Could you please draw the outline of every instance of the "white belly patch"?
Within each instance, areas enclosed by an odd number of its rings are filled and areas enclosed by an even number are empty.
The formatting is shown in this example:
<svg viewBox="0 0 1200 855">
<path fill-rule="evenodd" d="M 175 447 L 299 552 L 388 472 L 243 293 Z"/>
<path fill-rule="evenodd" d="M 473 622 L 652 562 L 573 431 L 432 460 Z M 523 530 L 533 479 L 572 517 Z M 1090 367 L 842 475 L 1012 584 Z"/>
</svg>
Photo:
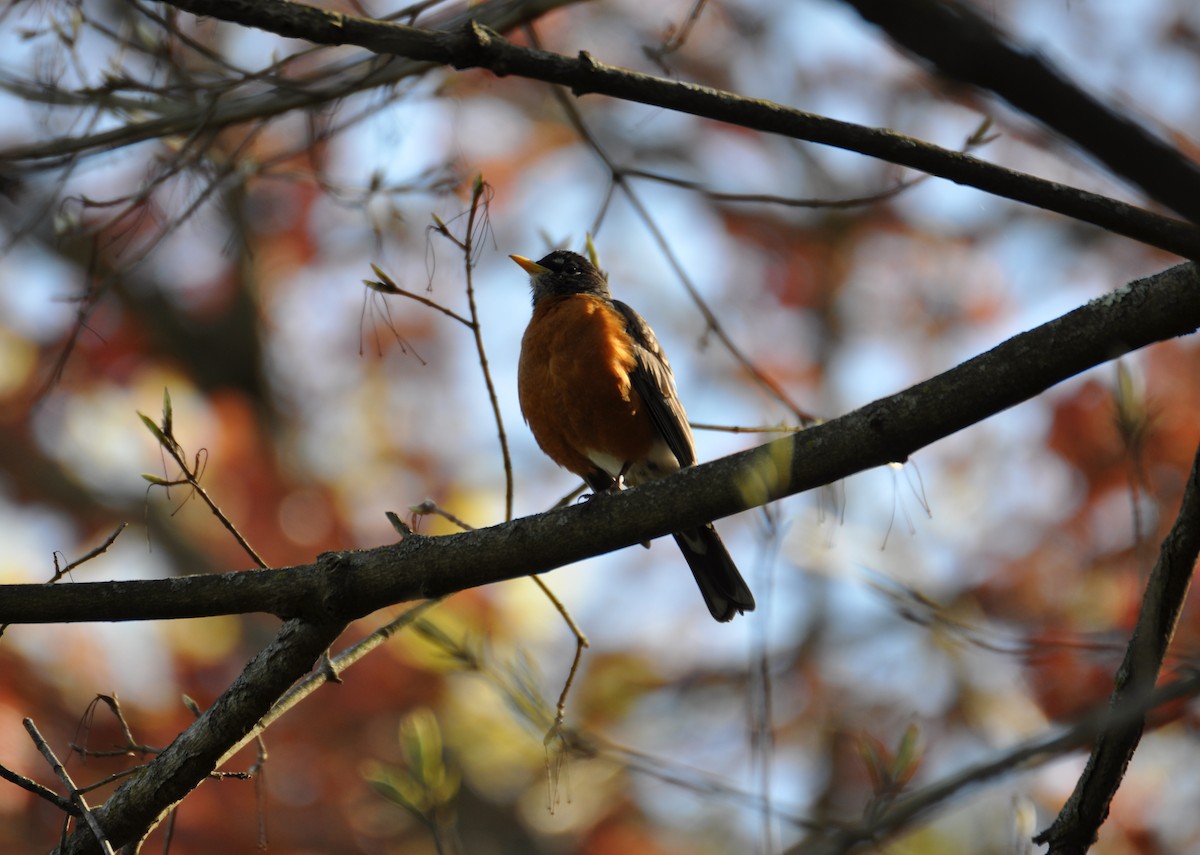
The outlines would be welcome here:
<svg viewBox="0 0 1200 855">
<path fill-rule="evenodd" d="M 627 462 L 605 453 L 588 449 L 585 453 L 589 461 L 615 479 L 622 476 L 627 486 L 634 486 L 661 478 L 680 469 L 677 459 L 664 442 L 660 440 L 655 442 L 647 459 L 626 468 Z"/>
</svg>

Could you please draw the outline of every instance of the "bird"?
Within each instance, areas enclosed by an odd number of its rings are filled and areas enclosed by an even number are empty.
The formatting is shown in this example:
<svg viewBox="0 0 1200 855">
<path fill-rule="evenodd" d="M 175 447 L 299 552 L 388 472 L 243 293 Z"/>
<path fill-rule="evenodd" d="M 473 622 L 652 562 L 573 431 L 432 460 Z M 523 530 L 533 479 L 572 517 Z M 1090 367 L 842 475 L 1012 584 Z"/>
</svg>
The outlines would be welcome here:
<svg viewBox="0 0 1200 855">
<path fill-rule="evenodd" d="M 581 477 L 596 495 L 662 478 L 696 462 L 694 440 L 684 408 L 679 400 L 671 367 L 650 326 L 632 307 L 612 297 L 606 277 L 585 257 L 560 248 L 537 261 L 516 254 L 509 257 L 530 275 L 533 312 L 522 339 L 518 370 L 518 394 L 523 415 L 541 450 L 560 466 Z M 755 608 L 755 599 L 711 522 L 673 535 L 693 574 L 712 617 L 721 623 Z"/>
</svg>

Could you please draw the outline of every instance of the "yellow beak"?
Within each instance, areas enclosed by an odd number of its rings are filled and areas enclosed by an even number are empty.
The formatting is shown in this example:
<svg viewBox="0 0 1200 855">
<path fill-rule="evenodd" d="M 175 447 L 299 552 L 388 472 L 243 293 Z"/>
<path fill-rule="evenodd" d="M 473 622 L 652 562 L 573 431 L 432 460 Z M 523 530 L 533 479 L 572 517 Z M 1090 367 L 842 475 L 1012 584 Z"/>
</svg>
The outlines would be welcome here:
<svg viewBox="0 0 1200 855">
<path fill-rule="evenodd" d="M 508 256 L 532 276 L 538 276 L 550 272 L 549 269 L 523 256 L 513 254 Z"/>
</svg>

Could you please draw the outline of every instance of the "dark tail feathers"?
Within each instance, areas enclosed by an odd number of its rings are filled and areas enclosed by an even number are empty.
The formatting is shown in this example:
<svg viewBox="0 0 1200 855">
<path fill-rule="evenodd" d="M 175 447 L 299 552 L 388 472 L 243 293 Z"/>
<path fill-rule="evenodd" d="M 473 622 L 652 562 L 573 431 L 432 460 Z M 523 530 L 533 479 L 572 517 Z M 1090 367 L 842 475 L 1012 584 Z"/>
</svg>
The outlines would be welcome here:
<svg viewBox="0 0 1200 855">
<path fill-rule="evenodd" d="M 719 622 L 729 622 L 736 614 L 753 611 L 755 607 L 754 597 L 719 537 L 712 524 L 700 528 L 673 535 L 690 567 L 711 614 Z"/>
</svg>

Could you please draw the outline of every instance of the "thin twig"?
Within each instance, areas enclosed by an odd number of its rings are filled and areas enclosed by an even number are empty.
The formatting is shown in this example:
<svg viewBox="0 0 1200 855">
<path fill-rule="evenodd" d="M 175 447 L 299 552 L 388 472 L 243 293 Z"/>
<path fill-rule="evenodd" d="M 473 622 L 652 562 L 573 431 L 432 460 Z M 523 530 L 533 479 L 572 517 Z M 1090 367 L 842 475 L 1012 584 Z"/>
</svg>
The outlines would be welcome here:
<svg viewBox="0 0 1200 855">
<path fill-rule="evenodd" d="M 442 517 L 464 531 L 474 531 L 476 527 L 438 505 L 433 499 L 427 499 L 421 503 L 409 507 L 410 512 L 416 516 L 433 515 Z"/>
<path fill-rule="evenodd" d="M 111 751 L 96 751 L 75 743 L 70 744 L 71 749 L 82 756 L 100 757 L 127 756 L 132 754 L 155 755 L 162 752 L 162 748 L 142 744 L 136 740 L 120 706 L 119 700 L 115 696 L 102 694 L 96 696 L 88 706 L 81 728 L 94 716 L 97 705 L 104 705 L 112 714 L 121 728 L 125 744 Z"/>
<path fill-rule="evenodd" d="M 188 485 L 202 500 L 241 547 L 260 568 L 268 568 L 267 563 L 261 558 L 228 517 L 219 507 L 199 482 L 204 467 L 200 451 L 196 454 L 194 463 L 190 467 L 183 449 L 173 434 L 173 417 L 169 392 L 164 388 L 163 420 L 161 426 L 139 411 L 138 416 L 159 442 L 160 447 L 177 463 L 184 477 L 178 479 L 167 479 L 145 474 L 143 478 L 153 486 L 166 487 Z"/>
<path fill-rule="evenodd" d="M 82 811 L 69 799 L 65 799 L 43 785 L 16 772 L 0 764 L 0 777 L 55 805 L 59 809 L 73 816 L 79 817 Z"/>
<path fill-rule="evenodd" d="M 725 192 L 711 189 L 700 182 L 683 179 L 635 168 L 621 168 L 620 173 L 627 177 L 648 180 L 692 191 L 716 202 L 775 205 L 785 207 L 811 209 L 843 209 L 870 205 L 889 200 L 931 177 L 925 174 L 899 182 L 892 188 L 863 196 L 840 199 L 790 197 L 781 195 Z"/>
<path fill-rule="evenodd" d="M 472 275 L 473 268 L 475 223 L 477 212 L 481 210 L 486 219 L 490 187 L 477 176 L 473 186 L 472 199 L 464 238 L 460 241 L 452 236 L 444 223 L 436 218 L 437 230 L 457 244 L 463 252 L 469 305 L 477 351 L 499 436 L 504 464 L 506 487 L 506 521 L 512 519 L 514 492 L 514 480 L 510 454 L 498 399 L 490 373 L 481 333 L 482 326 L 475 303 Z M 531 577 L 561 615 L 575 638 L 576 644 L 574 659 L 557 704 L 556 725 L 562 722 L 567 698 L 580 663 L 583 649 L 589 646 L 587 639 L 563 603 L 553 593 L 545 582 L 536 576 Z M 445 514 L 433 502 L 426 502 L 421 508 Z M 449 517 L 465 529 L 469 527 L 455 517 Z"/>
<path fill-rule="evenodd" d="M 55 551 L 53 558 L 55 570 L 47 584 L 53 584 L 61 580 L 65 575 L 87 562 L 105 553 L 112 545 L 128 524 L 123 522 L 107 537 L 103 543 L 63 567 L 59 568 L 59 554 Z M 4 635 L 10 624 L 0 624 L 0 636 Z"/>
<path fill-rule="evenodd" d="M 699 19 L 707 0 L 695 0 L 692 7 L 681 26 L 677 27 L 670 25 L 665 37 L 657 47 L 644 46 L 643 50 L 644 54 L 658 65 L 667 74 L 666 57 L 680 49 L 685 43 L 695 25 Z"/>
<path fill-rule="evenodd" d="M 582 660 L 582 651 L 590 646 L 587 638 L 565 605 L 554 593 L 545 581 L 538 576 L 534 575 L 529 577 L 541 590 L 562 617 L 575 639 L 576 647 L 572 664 L 558 699 L 554 724 L 546 738 L 549 745 L 554 729 L 561 726 L 565 718 L 566 701 Z M 421 514 L 436 514 L 445 518 L 464 530 L 473 530 L 472 526 L 441 508 L 431 500 L 427 500 L 419 505 L 411 506 L 410 511 Z"/>
<path fill-rule="evenodd" d="M 891 199 L 927 181 L 934 176 L 929 173 L 921 173 L 913 177 L 899 181 L 892 188 L 861 196 L 836 199 L 815 197 L 806 198 L 768 194 L 738 193 L 713 190 L 702 183 L 637 168 L 621 167 L 621 173 L 628 177 L 645 179 L 693 191 L 713 201 L 737 204 L 765 204 L 791 208 L 840 210 L 877 204 Z M 991 117 L 985 117 L 968 137 L 958 152 L 967 154 L 997 138 L 991 133 L 992 123 Z"/>
<path fill-rule="evenodd" d="M 583 649 L 590 646 L 587 638 L 575 621 L 567 608 L 539 576 L 530 576 L 543 592 L 563 618 L 576 639 L 576 648 L 572 664 L 557 703 L 555 720 L 556 724 L 560 724 L 564 721 L 566 701 L 580 664 Z"/>
<path fill-rule="evenodd" d="M 689 426 L 695 430 L 702 430 L 718 432 L 736 433 L 796 433 L 806 430 L 809 426 L 776 425 L 772 426 L 752 426 L 720 425 L 708 423 L 689 422 Z"/>
<path fill-rule="evenodd" d="M 80 788 L 80 793 L 89 793 L 136 774 L 146 767 L 143 762 L 130 767 L 113 773 L 92 783 Z M 100 753 L 91 756 L 105 756 Z M 123 752 L 121 756 L 127 756 L 127 752 Z M 71 746 L 73 750 L 75 746 Z"/>
<path fill-rule="evenodd" d="M 474 259 L 477 249 L 475 242 L 475 225 L 477 217 L 481 217 L 484 231 L 488 230 L 488 206 L 492 193 L 491 188 L 478 176 L 473 185 L 472 198 L 463 245 L 463 251 L 467 298 L 472 321 L 471 325 L 480 366 L 485 382 L 501 448 L 505 478 L 505 521 L 511 520 L 514 502 L 514 479 L 510 452 L 498 397 L 491 374 L 482 335 L 482 323 L 478 314 L 474 292 L 473 277 Z"/>
<path fill-rule="evenodd" d="M 58 567 L 57 557 L 55 557 L 55 572 L 50 582 L 57 582 L 64 576 L 81 565 L 105 553 L 115 542 L 118 537 L 129 524 L 122 521 L 113 532 L 99 545 L 60 569 Z"/>
<path fill-rule="evenodd" d="M 401 288 L 377 265 L 371 264 L 372 268 L 378 278 L 377 280 L 362 280 L 363 284 L 369 288 L 382 294 L 401 296 L 436 310 L 468 327 L 472 326 L 471 320 L 458 314 L 452 310 L 433 300 Z"/>
<path fill-rule="evenodd" d="M 252 740 L 257 738 L 286 713 L 330 680 L 325 670 L 317 670 L 296 684 L 279 698 L 247 734 L 232 744 L 215 764 L 218 768 L 235 755 Z M 335 656 L 331 657 L 335 670 L 340 673 L 355 664 L 398 632 L 411 624 L 432 608 L 442 602 L 443 597 L 424 601 L 411 608 Z"/>
<path fill-rule="evenodd" d="M 565 605 L 553 592 L 544 580 L 535 575 L 529 577 L 542 591 L 563 618 L 576 640 L 576 649 L 572 665 L 558 701 L 556 719 L 559 724 L 563 720 L 567 696 L 581 660 L 582 650 L 590 646 L 588 640 Z M 444 518 L 466 531 L 474 530 L 474 527 L 439 506 L 432 499 L 409 508 L 414 514 L 435 514 Z"/>
<path fill-rule="evenodd" d="M 33 741 L 54 772 L 68 789 L 71 800 L 79 810 L 85 823 L 93 835 L 97 844 L 106 855 L 113 855 L 113 849 L 82 793 L 75 785 L 67 771 L 37 728 L 32 719 L 24 718 L 22 723 Z"/>
</svg>

